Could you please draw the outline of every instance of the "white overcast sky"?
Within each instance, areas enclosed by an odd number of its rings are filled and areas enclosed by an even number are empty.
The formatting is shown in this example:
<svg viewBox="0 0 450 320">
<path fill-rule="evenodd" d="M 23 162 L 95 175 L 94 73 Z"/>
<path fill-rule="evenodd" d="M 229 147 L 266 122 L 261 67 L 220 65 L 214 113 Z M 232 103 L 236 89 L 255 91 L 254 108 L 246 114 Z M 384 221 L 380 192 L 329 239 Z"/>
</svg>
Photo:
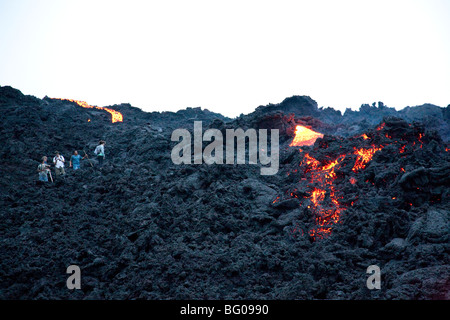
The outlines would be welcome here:
<svg viewBox="0 0 450 320">
<path fill-rule="evenodd" d="M 252 112 L 257 106 L 280 102 L 291 95 L 309 95 L 321 106 L 330 106 L 343 111 L 347 108 L 358 109 L 361 104 L 379 101 L 396 108 L 431 103 L 444 107 L 450 104 L 450 0 L 302 1 L 191 0 L 185 1 L 15 0 L 0 0 L 0 84 L 16 87 L 26 94 L 83 100 L 94 105 L 103 106 L 127 102 L 146 111 L 170 111 L 199 106 L 231 117 Z"/>
</svg>

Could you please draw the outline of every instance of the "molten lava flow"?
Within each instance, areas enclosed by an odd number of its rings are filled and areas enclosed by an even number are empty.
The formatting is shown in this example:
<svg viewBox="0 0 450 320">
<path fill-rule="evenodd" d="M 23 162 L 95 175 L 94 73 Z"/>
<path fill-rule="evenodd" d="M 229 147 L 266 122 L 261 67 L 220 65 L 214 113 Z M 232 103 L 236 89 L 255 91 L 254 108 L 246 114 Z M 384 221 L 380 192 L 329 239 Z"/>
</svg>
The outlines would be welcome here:
<svg viewBox="0 0 450 320">
<path fill-rule="evenodd" d="M 365 140 L 371 139 L 365 134 L 364 134 L 359 137 L 361 137 Z"/>
<path fill-rule="evenodd" d="M 101 109 L 105 110 L 111 114 L 112 116 L 112 123 L 119 122 L 123 122 L 123 115 L 119 112 L 112 109 L 103 107 Z M 97 107 L 99 108 L 101 107 Z"/>
<path fill-rule="evenodd" d="M 377 131 L 381 131 L 383 128 L 384 130 L 385 124 L 386 123 L 383 123 L 379 125 L 376 129 Z"/>
<path fill-rule="evenodd" d="M 295 136 L 293 140 L 290 145 L 291 147 L 294 146 L 310 146 L 314 144 L 318 137 L 319 138 L 323 138 L 323 134 L 314 131 L 310 129 L 300 125 L 296 126 Z"/>
<path fill-rule="evenodd" d="M 420 146 L 421 150 L 423 147 L 423 143 L 422 139 L 424 136 L 424 134 L 423 133 L 419 133 L 418 139 L 421 145 Z"/>
<path fill-rule="evenodd" d="M 309 173 L 308 176 L 311 184 L 315 186 L 312 190 L 309 196 L 305 197 L 311 201 L 312 205 L 308 206 L 314 214 L 317 227 L 310 230 L 309 235 L 315 239 L 322 238 L 331 233 L 331 226 L 339 222 L 342 213 L 345 209 L 339 202 L 340 197 L 336 194 L 335 186 L 333 182 L 336 178 L 335 168 L 339 167 L 346 156 L 345 155 L 341 155 L 327 164 L 323 165 L 319 161 L 306 153 L 300 166 L 306 166 L 305 173 Z"/>
<path fill-rule="evenodd" d="M 367 163 L 371 160 L 374 154 L 378 151 L 382 149 L 382 147 L 371 146 L 373 147 L 369 149 L 363 149 L 365 148 L 356 149 L 355 147 L 355 152 L 353 153 L 358 156 L 354 166 L 352 169 L 353 172 L 357 172 L 357 171 L 365 168 Z"/>
<path fill-rule="evenodd" d="M 123 115 L 119 112 L 109 108 L 94 106 L 89 105 L 87 102 L 83 101 L 76 100 L 72 99 L 62 99 L 56 98 L 57 100 L 68 101 L 73 102 L 84 108 L 93 108 L 107 111 L 108 112 L 112 115 L 112 120 L 111 118 L 112 123 L 119 122 L 123 122 Z M 87 121 L 90 122 L 90 119 Z"/>
<path fill-rule="evenodd" d="M 319 189 L 315 188 L 312 192 L 310 198 L 316 208 L 319 204 L 319 200 L 320 202 L 324 200 L 326 191 L 324 190 Z"/>
<path fill-rule="evenodd" d="M 304 167 L 304 172 L 310 183 L 313 187 L 309 193 L 309 195 L 304 197 L 310 201 L 308 207 L 314 215 L 316 227 L 311 229 L 308 234 L 314 239 L 320 239 L 329 235 L 332 230 L 332 226 L 340 221 L 342 213 L 348 208 L 340 203 L 341 197 L 336 190 L 335 181 L 337 177 L 335 170 L 340 168 L 347 154 L 342 154 L 324 164 L 312 156 L 308 153 L 304 153 L 304 158 L 299 166 Z M 354 154 L 358 155 L 352 171 L 356 172 L 365 168 L 367 163 L 370 161 L 375 153 L 383 148 L 373 145 L 369 148 L 365 148 L 355 149 Z M 352 176 L 349 183 L 354 184 L 358 181 Z"/>
<path fill-rule="evenodd" d="M 359 173 L 365 169 L 368 163 L 372 160 L 375 153 L 390 145 L 394 146 L 402 157 L 423 146 L 424 133 L 418 133 L 414 135 L 415 141 L 411 141 L 407 135 L 400 136 L 396 133 L 389 131 L 385 123 L 381 123 L 375 130 L 357 137 L 362 139 L 350 139 L 349 143 L 354 143 L 353 150 L 345 148 L 340 144 L 336 144 L 333 149 L 323 151 L 318 149 L 328 149 L 328 143 L 322 143 L 313 151 L 318 153 L 318 158 L 299 148 L 302 159 L 297 170 L 302 171 L 303 175 L 298 183 L 309 190 L 304 195 L 305 191 L 299 192 L 286 192 L 287 197 L 298 198 L 298 194 L 304 194 L 300 206 L 312 214 L 315 224 L 307 233 L 314 240 L 321 239 L 331 234 L 334 225 L 341 222 L 343 213 L 359 199 L 354 197 L 343 202 L 345 189 L 340 190 L 337 186 L 348 180 L 351 185 L 367 183 L 376 184 L 368 179 L 356 180 L 363 176 Z M 290 146 L 312 145 L 321 134 L 301 126 L 296 126 L 296 135 Z M 332 153 L 331 150 L 347 150 L 340 154 Z M 401 167 L 399 174 L 406 173 L 405 168 Z M 448 145 L 444 150 L 449 151 Z M 391 200 L 398 200 L 395 196 Z M 279 196 L 274 202 L 279 201 Z M 298 232 L 295 227 L 293 232 Z M 349 170 L 351 175 L 347 176 Z"/>
<path fill-rule="evenodd" d="M 318 238 L 322 239 L 323 238 L 331 233 L 331 227 L 326 228 L 322 227 L 318 227 L 320 228 L 310 230 L 309 233 L 310 236 L 314 239 Z"/>
<path fill-rule="evenodd" d="M 320 164 L 321 163 L 317 160 L 313 158 L 312 158 L 307 152 L 304 157 L 304 162 L 308 167 L 309 168 L 315 170 Z"/>
</svg>

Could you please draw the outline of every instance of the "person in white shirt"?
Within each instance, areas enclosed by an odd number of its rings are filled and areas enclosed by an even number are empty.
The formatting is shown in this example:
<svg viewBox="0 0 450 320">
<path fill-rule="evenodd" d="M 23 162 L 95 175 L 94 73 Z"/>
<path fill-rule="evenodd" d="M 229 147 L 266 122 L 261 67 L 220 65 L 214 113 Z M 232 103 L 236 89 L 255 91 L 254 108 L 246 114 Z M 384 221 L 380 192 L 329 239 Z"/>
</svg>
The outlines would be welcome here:
<svg viewBox="0 0 450 320">
<path fill-rule="evenodd" d="M 105 141 L 101 140 L 100 139 L 99 144 L 96 148 L 94 152 L 97 156 L 98 161 L 99 165 L 99 167 L 102 167 L 103 165 L 103 161 L 105 157 L 105 152 L 104 147 L 106 143 Z"/>
<path fill-rule="evenodd" d="M 57 151 L 55 153 L 55 157 L 53 158 L 53 162 L 55 165 L 55 174 L 56 176 L 65 175 L 64 165 L 65 161 L 64 157 Z"/>
</svg>

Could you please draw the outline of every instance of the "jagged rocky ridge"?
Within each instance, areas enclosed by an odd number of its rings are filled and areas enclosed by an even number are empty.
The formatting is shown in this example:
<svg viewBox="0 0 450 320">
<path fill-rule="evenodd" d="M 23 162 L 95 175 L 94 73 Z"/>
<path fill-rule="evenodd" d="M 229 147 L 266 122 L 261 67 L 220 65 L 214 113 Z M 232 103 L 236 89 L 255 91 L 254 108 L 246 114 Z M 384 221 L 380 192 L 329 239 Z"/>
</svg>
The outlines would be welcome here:
<svg viewBox="0 0 450 320">
<path fill-rule="evenodd" d="M 260 106 L 253 113 L 232 119 L 202 109 L 188 109 L 177 112 L 147 113 L 126 104 L 110 106 L 124 115 L 124 122 L 111 124 L 108 113 L 94 109 L 84 109 L 71 102 L 26 96 L 11 87 L 0 87 L 1 128 L 0 223 L 0 299 L 353 299 L 449 299 L 450 277 L 449 254 L 449 108 L 426 105 L 397 111 L 384 106 L 362 106 L 359 112 L 347 110 L 343 115 L 331 108 L 321 109 L 310 97 L 291 97 L 277 105 Z M 280 172 L 274 176 L 261 176 L 258 166 L 214 165 L 173 165 L 170 156 L 172 131 L 177 128 L 192 128 L 194 119 L 203 121 L 205 128 L 280 128 Z M 316 168 L 323 168 L 343 154 L 345 158 L 334 168 L 332 186 L 341 210 L 338 222 L 330 224 L 331 232 L 316 240 L 308 233 L 317 227 L 310 191 L 324 186 L 311 171 L 306 155 L 315 160 Z M 107 140 L 107 157 L 102 171 L 83 160 L 83 169 L 75 172 L 68 168 L 66 179 L 46 184 L 37 183 L 37 166 L 42 155 L 52 156 L 57 149 L 68 159 L 73 150 L 86 150 L 90 156 L 99 139 Z M 297 124 L 307 125 L 326 135 L 310 147 L 289 147 Z M 82 272 L 82 290 L 69 291 L 66 287 L 66 267 L 72 264 L 80 265 Z M 366 287 L 366 268 L 374 263 L 382 270 L 382 289 L 370 291 Z M 383 146 L 361 170 L 352 170 L 358 157 L 354 149 L 373 147 Z M 331 192 L 327 184 L 321 205 L 333 207 Z"/>
</svg>

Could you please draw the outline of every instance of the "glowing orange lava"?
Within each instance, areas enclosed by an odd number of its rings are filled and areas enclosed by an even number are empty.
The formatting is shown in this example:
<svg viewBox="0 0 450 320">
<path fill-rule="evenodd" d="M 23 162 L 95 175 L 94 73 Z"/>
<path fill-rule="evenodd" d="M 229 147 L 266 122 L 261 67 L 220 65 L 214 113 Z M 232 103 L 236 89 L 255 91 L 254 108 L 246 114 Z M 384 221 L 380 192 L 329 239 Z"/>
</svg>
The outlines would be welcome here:
<svg viewBox="0 0 450 320">
<path fill-rule="evenodd" d="M 291 147 L 294 146 L 309 146 L 313 145 L 318 138 L 323 138 L 324 135 L 320 133 L 314 131 L 310 129 L 300 125 L 296 126 L 295 136 L 293 140 L 290 145 Z"/>
<path fill-rule="evenodd" d="M 305 197 L 311 201 L 312 205 L 308 206 L 312 211 L 315 217 L 315 221 L 317 226 L 309 231 L 309 235 L 315 239 L 322 238 L 331 233 L 331 226 L 339 222 L 342 213 L 345 209 L 339 202 L 340 197 L 336 194 L 335 186 L 333 182 L 336 178 L 335 168 L 339 167 L 339 166 L 345 158 L 345 155 L 341 155 L 327 164 L 323 165 L 319 161 L 306 153 L 304 159 L 301 165 L 306 167 L 305 172 L 309 172 L 309 181 L 316 186 L 311 192 L 309 196 Z"/>
<path fill-rule="evenodd" d="M 346 180 L 353 185 L 357 185 L 360 174 L 367 166 L 377 152 L 390 145 L 395 146 L 403 158 L 409 153 L 423 147 L 424 132 L 415 135 L 416 141 L 409 141 L 405 135 L 401 137 L 397 134 L 391 134 L 385 123 L 381 123 L 374 131 L 356 137 L 364 140 L 352 140 L 356 145 L 353 149 L 345 148 L 339 145 L 340 152 L 336 154 L 328 151 L 322 151 L 318 149 L 328 149 L 328 144 L 324 143 L 313 150 L 314 156 L 306 150 L 298 148 L 303 157 L 298 168 L 293 172 L 301 171 L 303 174 L 298 182 L 302 190 L 305 186 L 308 191 L 304 192 L 285 192 L 290 199 L 294 197 L 301 200 L 300 206 L 311 214 L 315 222 L 307 234 L 314 240 L 325 238 L 332 233 L 333 226 L 342 221 L 342 216 L 358 199 L 353 198 L 344 200 L 344 189 L 340 190 L 337 186 Z M 296 125 L 295 138 L 289 146 L 306 146 L 313 145 L 318 138 L 324 135 L 302 126 Z M 303 230 L 299 231 L 298 225 L 293 229 L 292 234 L 297 233 L 303 234 Z M 375 185 L 374 181 L 367 179 L 361 180 Z M 347 165 L 353 171 L 349 177 L 348 175 Z M 400 167 L 401 174 L 406 172 L 405 168 Z M 402 199 L 395 196 L 391 200 L 398 200 Z M 303 194 L 303 199 L 299 199 L 298 194 Z M 449 151 L 449 147 L 445 145 L 445 151 Z M 273 202 L 279 201 L 279 196 Z M 336 145 L 334 151 L 338 150 Z M 317 158 L 314 157 L 317 151 Z"/>
<path fill-rule="evenodd" d="M 315 188 L 312 192 L 310 198 L 314 205 L 315 206 L 316 206 L 320 203 L 319 202 L 324 200 L 326 191 L 324 190 L 319 189 Z"/>
<path fill-rule="evenodd" d="M 353 172 L 357 172 L 357 171 L 365 168 L 367 163 L 371 160 L 374 154 L 378 151 L 382 149 L 382 145 L 381 147 L 372 146 L 372 148 L 368 149 L 363 149 L 365 148 L 356 149 L 355 147 L 355 152 L 353 153 L 358 156 L 354 166 L 352 170 Z"/>
<path fill-rule="evenodd" d="M 104 107 L 92 106 L 87 103 L 88 102 L 71 99 L 63 99 L 55 98 L 55 99 L 64 101 L 68 101 L 73 102 L 84 108 L 92 108 L 97 109 L 104 110 L 108 112 L 112 115 L 112 120 L 111 118 L 112 123 L 119 122 L 123 122 L 123 115 L 119 112 L 115 110 L 108 108 Z M 87 121 L 90 122 L 90 119 Z"/>
<path fill-rule="evenodd" d="M 339 202 L 344 197 L 336 191 L 335 182 L 337 175 L 335 170 L 340 168 L 347 154 L 342 154 L 324 164 L 312 156 L 308 153 L 304 153 L 304 158 L 300 165 L 304 167 L 307 180 L 314 186 L 307 196 L 303 197 L 311 202 L 307 207 L 311 210 L 314 216 L 316 225 L 308 233 L 314 240 L 323 238 L 329 235 L 332 230 L 332 226 L 340 221 L 342 214 L 348 207 Z M 383 148 L 383 146 L 378 146 L 373 145 L 368 148 L 353 149 L 357 157 L 353 168 L 353 172 L 357 172 L 362 169 L 364 169 L 375 153 Z M 357 181 L 355 177 L 350 177 L 350 183 L 354 185 Z"/>
<path fill-rule="evenodd" d="M 420 146 L 421 150 L 423 147 L 423 143 L 422 139 L 424 136 L 424 134 L 423 133 L 419 133 L 419 135 L 418 139 L 421 144 Z"/>
</svg>

